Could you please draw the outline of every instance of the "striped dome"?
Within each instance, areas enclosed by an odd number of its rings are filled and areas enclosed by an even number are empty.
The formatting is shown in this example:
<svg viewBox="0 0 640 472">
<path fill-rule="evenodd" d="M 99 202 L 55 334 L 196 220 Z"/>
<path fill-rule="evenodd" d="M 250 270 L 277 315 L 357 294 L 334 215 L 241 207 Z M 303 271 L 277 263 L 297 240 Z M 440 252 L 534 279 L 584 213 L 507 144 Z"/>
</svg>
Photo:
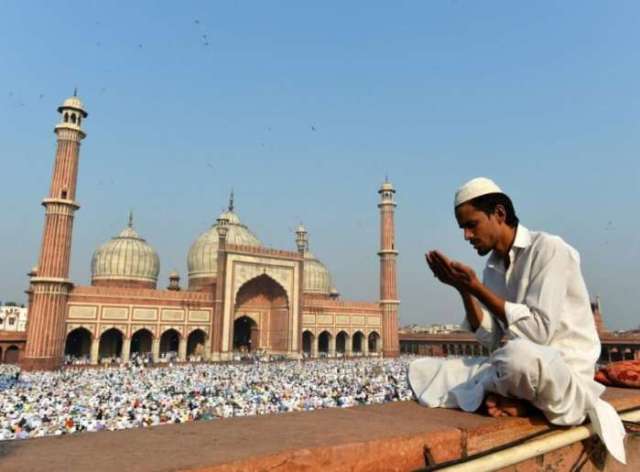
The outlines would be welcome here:
<svg viewBox="0 0 640 472">
<path fill-rule="evenodd" d="M 156 285 L 160 267 L 159 258 L 156 251 L 133 229 L 131 219 L 129 225 L 120 234 L 98 248 L 94 253 L 91 266 L 92 274 L 92 281 L 111 280 L 150 282 Z"/>
<path fill-rule="evenodd" d="M 218 241 L 217 222 L 198 237 L 189 250 L 187 260 L 189 281 L 191 283 L 194 279 L 215 277 L 217 273 L 217 263 Z M 228 232 L 226 238 L 226 242 L 230 244 L 253 246 L 262 246 L 261 242 L 245 225 L 241 223 L 239 217 L 231 209 L 224 211 L 219 218 L 228 220 Z"/>
<path fill-rule="evenodd" d="M 311 252 L 307 250 L 304 256 L 304 292 L 309 293 L 326 295 L 330 295 L 333 288 L 331 276 L 325 265 L 316 258 Z"/>
</svg>

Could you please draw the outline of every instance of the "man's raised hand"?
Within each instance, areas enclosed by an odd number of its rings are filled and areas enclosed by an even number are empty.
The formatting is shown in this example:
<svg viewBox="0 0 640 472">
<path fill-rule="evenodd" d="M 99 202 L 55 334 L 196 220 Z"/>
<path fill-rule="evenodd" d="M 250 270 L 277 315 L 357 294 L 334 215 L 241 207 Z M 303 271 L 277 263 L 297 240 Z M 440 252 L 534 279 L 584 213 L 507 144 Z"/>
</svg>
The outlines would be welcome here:
<svg viewBox="0 0 640 472">
<path fill-rule="evenodd" d="M 458 286 L 464 290 L 468 291 L 472 291 L 476 286 L 479 282 L 479 280 L 473 269 L 461 263 L 453 260 L 450 264 L 454 279 L 457 281 Z"/>
<path fill-rule="evenodd" d="M 453 271 L 450 265 L 450 261 L 442 254 L 437 251 L 430 251 L 425 255 L 428 264 L 434 275 L 440 282 L 457 288 L 455 279 L 453 275 Z"/>
<path fill-rule="evenodd" d="M 456 261 L 451 261 L 443 254 L 437 251 L 430 251 L 425 255 L 427 262 L 435 277 L 443 283 L 462 291 L 469 291 L 478 281 L 476 274 L 470 267 Z"/>
</svg>

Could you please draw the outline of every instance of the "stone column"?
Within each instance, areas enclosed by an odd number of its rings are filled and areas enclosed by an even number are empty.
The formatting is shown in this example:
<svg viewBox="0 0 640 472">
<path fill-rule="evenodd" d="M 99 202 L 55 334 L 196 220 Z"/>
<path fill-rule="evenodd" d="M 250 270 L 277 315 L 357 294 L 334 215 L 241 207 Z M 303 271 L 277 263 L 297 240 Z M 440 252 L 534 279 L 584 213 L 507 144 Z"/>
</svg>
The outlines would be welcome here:
<svg viewBox="0 0 640 472">
<path fill-rule="evenodd" d="M 364 336 L 362 343 L 362 350 L 363 356 L 368 356 L 369 354 L 369 347 L 368 340 L 369 342 L 368 336 Z"/>
<path fill-rule="evenodd" d="M 131 338 L 126 336 L 123 340 L 122 353 L 121 358 L 123 363 L 129 362 L 130 356 L 131 342 Z"/>
<path fill-rule="evenodd" d="M 90 361 L 92 365 L 96 365 L 98 363 L 99 347 L 100 338 L 99 336 L 95 336 L 92 341 L 90 355 Z"/>
<path fill-rule="evenodd" d="M 332 335 L 329 340 L 329 357 L 335 357 L 336 353 L 336 337 Z"/>
<path fill-rule="evenodd" d="M 205 340 L 204 351 L 203 356 L 203 360 L 207 361 L 211 360 L 211 337 L 207 336 Z"/>
<path fill-rule="evenodd" d="M 315 335 L 311 344 L 311 353 L 310 353 L 312 358 L 316 358 L 318 357 L 318 353 L 319 337 L 316 336 Z"/>
<path fill-rule="evenodd" d="M 152 342 L 152 359 L 154 363 L 155 363 L 159 362 L 160 356 L 160 338 L 154 338 Z"/>
<path fill-rule="evenodd" d="M 181 335 L 179 343 L 178 356 L 178 361 L 179 361 L 183 362 L 187 360 L 187 355 L 186 357 L 187 349 L 187 338 Z"/>
<path fill-rule="evenodd" d="M 352 337 L 350 337 L 346 340 L 345 345 L 345 354 L 347 357 L 351 357 L 353 355 L 352 351 L 353 341 Z"/>
</svg>

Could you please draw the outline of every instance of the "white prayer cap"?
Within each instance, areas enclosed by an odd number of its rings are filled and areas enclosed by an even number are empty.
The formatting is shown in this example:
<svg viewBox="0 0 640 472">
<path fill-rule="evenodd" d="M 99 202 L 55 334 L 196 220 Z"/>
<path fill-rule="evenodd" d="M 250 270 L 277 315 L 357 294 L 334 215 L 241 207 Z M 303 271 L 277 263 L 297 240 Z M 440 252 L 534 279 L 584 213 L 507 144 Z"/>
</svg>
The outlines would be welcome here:
<svg viewBox="0 0 640 472">
<path fill-rule="evenodd" d="M 490 179 L 483 177 L 478 177 L 468 181 L 457 190 L 454 199 L 454 208 L 477 197 L 488 194 L 495 193 L 502 193 L 502 190 Z"/>
</svg>

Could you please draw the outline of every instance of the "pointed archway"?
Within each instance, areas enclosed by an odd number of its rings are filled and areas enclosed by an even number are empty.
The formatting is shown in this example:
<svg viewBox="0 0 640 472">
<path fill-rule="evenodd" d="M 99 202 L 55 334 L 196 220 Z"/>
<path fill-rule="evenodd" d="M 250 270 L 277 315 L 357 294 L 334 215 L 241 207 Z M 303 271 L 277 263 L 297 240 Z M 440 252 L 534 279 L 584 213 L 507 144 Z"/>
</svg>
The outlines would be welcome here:
<svg viewBox="0 0 640 472">
<path fill-rule="evenodd" d="M 90 331 L 83 327 L 79 327 L 74 329 L 68 333 L 65 343 L 65 352 L 64 350 L 65 357 L 72 361 L 83 359 L 88 361 L 90 357 L 92 339 L 92 335 Z"/>
<path fill-rule="evenodd" d="M 240 287 L 237 293 L 234 312 L 237 318 L 234 323 L 233 338 L 233 347 L 236 351 L 240 339 L 236 334 L 236 324 L 244 317 L 251 319 L 255 325 L 251 327 L 252 331 L 250 339 L 242 341 L 245 346 L 250 346 L 251 350 L 262 348 L 272 351 L 287 352 L 292 344 L 290 337 L 290 309 L 289 302 L 286 292 L 282 286 L 267 274 L 262 274 L 248 281 Z M 249 323 L 247 320 L 242 323 Z M 239 324 L 237 328 L 242 328 Z M 247 314 L 251 314 L 250 318 Z"/>
<path fill-rule="evenodd" d="M 256 322 L 248 316 L 242 316 L 234 321 L 233 336 L 233 351 L 251 352 L 259 348 L 259 331 Z"/>
<path fill-rule="evenodd" d="M 12 345 L 5 349 L 4 360 L 5 363 L 16 364 L 18 363 L 20 356 L 20 352 L 18 347 L 14 345 Z"/>
<path fill-rule="evenodd" d="M 378 333 L 375 331 L 373 331 L 369 334 L 368 339 L 368 352 L 374 354 L 372 353 L 377 353 L 379 350 L 380 337 Z"/>
<path fill-rule="evenodd" d="M 160 354 L 161 358 L 172 357 L 177 357 L 179 349 L 180 339 L 180 333 L 172 328 L 165 331 L 162 335 L 160 339 Z"/>
<path fill-rule="evenodd" d="M 131 346 L 130 350 L 132 357 L 142 356 L 140 357 L 148 356 L 152 351 L 153 335 L 147 328 L 143 328 L 136 331 L 133 335 L 131 339 Z"/>
<path fill-rule="evenodd" d="M 352 352 L 355 354 L 359 354 L 363 352 L 364 336 L 363 332 L 358 331 L 357 332 L 353 334 L 352 341 Z"/>
<path fill-rule="evenodd" d="M 196 329 L 190 333 L 187 339 L 187 359 L 197 358 L 196 360 L 204 359 L 205 353 L 206 333 L 201 329 Z"/>
<path fill-rule="evenodd" d="M 302 341 L 303 349 L 303 353 L 307 355 L 307 356 L 311 356 L 313 353 L 313 348 L 314 338 L 313 333 L 307 330 L 306 329 L 303 333 L 303 343 Z"/>
<path fill-rule="evenodd" d="M 328 331 L 323 331 L 318 338 L 318 352 L 324 355 L 329 355 L 330 351 L 331 335 Z"/>
<path fill-rule="evenodd" d="M 101 335 L 99 345 L 99 359 L 113 360 L 121 358 L 123 342 L 123 336 L 122 332 L 115 328 L 110 328 Z"/>
<path fill-rule="evenodd" d="M 344 331 L 341 331 L 337 334 L 336 339 L 336 354 L 340 354 L 344 355 L 347 351 L 348 346 L 349 338 L 348 334 Z"/>
</svg>

